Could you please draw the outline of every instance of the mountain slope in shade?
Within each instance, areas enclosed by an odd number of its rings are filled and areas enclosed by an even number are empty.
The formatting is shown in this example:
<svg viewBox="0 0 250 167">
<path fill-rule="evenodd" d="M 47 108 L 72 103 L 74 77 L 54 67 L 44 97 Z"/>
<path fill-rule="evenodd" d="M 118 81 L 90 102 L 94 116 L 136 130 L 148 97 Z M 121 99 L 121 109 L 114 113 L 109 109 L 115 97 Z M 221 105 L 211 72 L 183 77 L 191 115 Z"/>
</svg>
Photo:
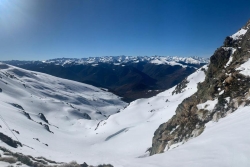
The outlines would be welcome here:
<svg viewBox="0 0 250 167">
<path fill-rule="evenodd" d="M 6 61 L 6 63 L 11 64 L 26 69 L 46 73 L 54 76 L 77 81 L 93 85 L 99 87 L 107 88 L 110 91 L 122 97 L 124 101 L 130 102 L 139 98 L 146 98 L 151 97 L 163 91 L 172 87 L 182 81 L 186 77 L 192 73 L 198 68 L 202 66 L 208 62 L 207 58 L 192 57 L 187 58 L 175 57 L 162 57 L 158 56 L 146 57 L 147 56 L 141 57 L 118 56 L 116 57 L 100 57 L 77 59 L 61 58 L 43 61 Z"/>
</svg>

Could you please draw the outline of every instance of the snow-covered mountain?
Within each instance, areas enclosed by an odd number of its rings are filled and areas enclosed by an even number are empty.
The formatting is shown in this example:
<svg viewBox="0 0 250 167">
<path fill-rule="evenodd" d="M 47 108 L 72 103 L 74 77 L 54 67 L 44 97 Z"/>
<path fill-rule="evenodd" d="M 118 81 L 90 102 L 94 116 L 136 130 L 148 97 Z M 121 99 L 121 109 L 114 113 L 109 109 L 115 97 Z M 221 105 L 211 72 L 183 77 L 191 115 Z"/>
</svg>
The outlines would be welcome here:
<svg viewBox="0 0 250 167">
<path fill-rule="evenodd" d="M 26 155 L 31 155 L 37 160 L 40 156 L 59 162 L 68 162 L 74 160 L 81 164 L 85 162 L 95 165 L 109 163 L 117 167 L 161 167 L 172 166 L 176 167 L 183 166 L 201 167 L 221 166 L 246 167 L 250 166 L 249 156 L 250 152 L 250 114 L 249 110 L 250 98 L 250 71 L 248 67 L 250 60 L 250 47 L 249 43 L 250 35 L 250 21 L 235 35 L 227 37 L 222 47 L 218 48 L 210 59 L 210 64 L 204 66 L 189 76 L 179 84 L 153 97 L 135 100 L 129 104 L 124 103 L 116 96 L 94 87 L 70 81 L 1 64 L 0 95 L 1 124 L 0 132 L 17 141 L 7 142 L 0 137 L 2 141 L 0 145 L 14 152 L 20 152 Z M 0 148 L 2 155 L 4 149 Z M 81 100 L 81 95 L 86 100 Z M 92 96 L 94 89 L 96 94 Z"/>
<path fill-rule="evenodd" d="M 98 65 L 98 63 L 109 63 L 117 65 L 120 65 L 128 63 L 136 63 L 143 62 L 155 64 L 159 65 L 162 64 L 175 65 L 188 66 L 184 64 L 206 64 L 210 61 L 209 60 L 208 58 L 198 57 L 184 57 L 158 56 L 108 56 L 104 57 L 93 57 L 77 59 L 78 58 L 61 58 L 46 60 L 42 62 L 47 63 L 51 63 L 64 66 L 66 65 L 79 64 L 89 64 Z"/>
<path fill-rule="evenodd" d="M 175 109 L 182 100 L 191 95 L 196 91 L 197 83 L 203 81 L 205 76 L 204 71 L 199 70 L 187 78 L 188 84 L 186 88 L 183 92 L 177 94 L 173 93 L 176 87 L 159 94 L 157 96 L 147 99 L 140 99 L 133 102 L 128 105 L 120 100 L 118 97 L 100 89 L 87 85 L 50 76 L 45 74 L 32 72 L 7 65 L 1 64 L 1 86 L 2 91 L 0 97 L 1 118 L 4 120 L 1 124 L 0 132 L 10 137 L 14 140 L 22 142 L 23 147 L 12 147 L 2 141 L 1 145 L 14 152 L 19 152 L 36 157 L 40 156 L 60 162 L 67 162 L 74 160 L 80 163 L 85 162 L 96 165 L 104 163 L 110 163 L 116 166 L 124 166 L 128 162 L 132 162 L 140 157 L 149 156 L 145 152 L 150 146 L 154 131 L 163 122 L 174 114 Z M 89 120 L 88 116 L 92 117 Z M 3 123 L 6 122 L 8 126 Z"/>
<path fill-rule="evenodd" d="M 55 76 L 89 84 L 99 87 L 102 87 L 121 97 L 128 102 L 141 98 L 146 98 L 154 96 L 160 92 L 161 92 L 172 87 L 180 82 L 189 75 L 202 66 L 208 63 L 208 59 L 196 57 L 190 58 L 192 57 L 162 57 L 158 56 L 146 57 L 137 57 L 119 56 L 117 57 L 101 57 L 77 59 L 61 58 L 44 61 L 6 61 L 5 63 L 29 70 L 41 72 Z"/>
<path fill-rule="evenodd" d="M 176 110 L 176 114 L 164 124 L 161 124 L 154 134 L 152 147 L 150 150 L 151 155 L 164 152 L 170 149 L 174 146 L 182 144 L 199 135 L 204 136 L 203 133 L 213 135 L 210 129 L 214 129 L 215 139 L 203 140 L 204 144 L 210 144 L 212 146 L 216 146 L 219 148 L 214 148 L 215 152 L 215 155 L 227 155 L 222 159 L 224 163 L 217 161 L 218 166 L 234 166 L 238 163 L 242 166 L 249 166 L 250 162 L 249 160 L 244 160 L 240 163 L 239 158 L 247 159 L 246 158 L 249 152 L 241 149 L 244 147 L 249 147 L 250 135 L 245 135 L 246 131 L 239 127 L 241 126 L 245 128 L 248 124 L 244 125 L 250 117 L 248 112 L 250 102 L 249 98 L 250 82 L 249 68 L 250 50 L 249 40 L 250 38 L 250 20 L 248 23 L 237 32 L 231 36 L 227 37 L 222 47 L 218 48 L 210 59 L 210 63 L 206 72 L 206 77 L 204 81 L 198 85 L 198 90 L 191 96 L 180 103 Z M 236 144 L 237 147 L 230 145 L 230 143 L 237 143 L 237 139 L 241 143 L 240 145 Z M 223 146 L 218 146 L 216 144 L 212 144 L 211 141 L 218 142 Z M 218 124 L 218 129 L 210 126 L 216 126 Z M 204 146 L 206 149 L 211 150 L 209 147 Z M 230 152 L 237 152 L 237 155 L 233 154 Z M 231 120 L 234 125 L 229 124 Z M 219 134 L 218 132 L 222 133 L 223 135 Z M 231 147 L 230 149 L 225 147 Z"/>
<path fill-rule="evenodd" d="M 48 159 L 53 154 L 63 153 L 65 156 L 74 151 L 66 147 L 71 147 L 74 142 L 82 143 L 87 134 L 92 131 L 99 121 L 106 119 L 111 115 L 118 112 L 127 105 L 125 102 L 121 101 L 119 97 L 102 89 L 97 88 L 92 86 L 55 77 L 37 72 L 32 72 L 8 65 L 4 64 L 0 64 L 0 111 L 1 118 L 0 125 L 0 145 L 25 154 L 34 155 L 45 154 Z M 14 142 L 9 140 L 7 136 L 13 138 Z M 91 140 L 87 143 L 83 142 L 83 145 L 91 143 Z M 78 148 L 82 145 L 75 144 Z M 49 154 L 49 150 L 55 150 Z M 19 142 L 23 145 L 20 148 Z"/>
</svg>

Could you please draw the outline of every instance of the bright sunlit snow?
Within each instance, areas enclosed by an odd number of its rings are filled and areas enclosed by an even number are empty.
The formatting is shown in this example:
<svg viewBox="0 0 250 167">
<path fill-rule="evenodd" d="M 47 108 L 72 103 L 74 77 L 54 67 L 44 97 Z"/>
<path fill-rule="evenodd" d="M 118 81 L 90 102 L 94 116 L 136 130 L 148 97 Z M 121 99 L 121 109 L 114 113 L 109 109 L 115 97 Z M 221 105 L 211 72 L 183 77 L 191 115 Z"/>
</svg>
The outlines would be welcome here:
<svg viewBox="0 0 250 167">
<path fill-rule="evenodd" d="M 250 76 L 250 59 L 244 63 L 240 65 L 241 66 L 236 69 L 236 70 L 240 70 L 240 73 L 247 76 Z"/>
<path fill-rule="evenodd" d="M 228 61 L 224 67 L 226 68 L 227 67 L 231 64 L 233 59 L 233 55 L 236 50 L 235 48 L 231 47 L 224 47 L 222 48 L 226 51 L 231 51 L 231 53 Z"/>
<path fill-rule="evenodd" d="M 210 111 L 212 111 L 218 102 L 218 99 L 214 99 L 216 100 L 209 100 L 204 103 L 200 104 L 197 105 L 197 107 L 199 110 L 202 109 Z"/>
<path fill-rule="evenodd" d="M 249 29 L 240 29 L 240 30 L 231 36 L 234 40 L 242 39 L 240 38 L 245 35 L 248 30 Z"/>
<path fill-rule="evenodd" d="M 1 73 L 0 86 L 2 90 L 0 94 L 0 99 L 1 115 L 11 128 L 21 133 L 16 135 L 19 141 L 30 147 L 19 147 L 15 149 L 3 143 L 0 144 L 11 150 L 35 156 L 43 156 L 50 159 L 67 162 L 76 160 L 80 163 L 85 162 L 96 165 L 103 163 L 110 163 L 114 165 L 126 166 L 127 161 L 131 161 L 139 157 L 148 156 L 145 152 L 151 145 L 153 134 L 160 124 L 164 123 L 175 114 L 175 109 L 182 100 L 192 95 L 197 89 L 197 83 L 203 81 L 205 76 L 203 71 L 199 70 L 187 78 L 189 82 L 183 93 L 171 95 L 175 87 L 148 99 L 140 99 L 133 102 L 124 109 L 120 109 L 127 104 L 122 102 L 117 96 L 88 85 L 66 80 L 35 72 L 32 72 L 1 64 Z M 43 113 L 49 122 L 49 127 L 53 134 L 46 130 L 42 125 L 36 122 L 48 124 L 39 118 L 38 113 Z M 0 131 L 16 140 L 12 133 L 1 122 L 2 127 Z M 18 104 L 27 112 L 34 121 L 30 120 L 26 117 L 21 109 L 12 104 Z M 91 118 L 91 120 L 85 119 L 83 113 L 87 113 Z"/>
<path fill-rule="evenodd" d="M 44 74 L 29 71 L 1 64 L 1 72 L 0 87 L 2 91 L 0 94 L 0 106 L 2 118 L 6 121 L 10 128 L 19 132 L 16 136 L 22 143 L 28 146 L 13 148 L 0 141 L 0 145 L 5 147 L 15 152 L 19 152 L 36 157 L 41 156 L 60 162 L 68 162 L 74 160 L 80 163 L 86 162 L 95 165 L 105 163 L 110 163 L 117 167 L 136 167 L 140 166 L 147 167 L 153 167 L 157 166 L 161 167 L 170 166 L 190 166 L 194 167 L 207 166 L 227 166 L 230 164 L 236 164 L 242 166 L 248 166 L 249 162 L 246 156 L 250 154 L 249 142 L 250 140 L 248 124 L 250 116 L 248 108 L 244 108 L 215 123 L 211 122 L 207 124 L 204 132 L 198 137 L 188 141 L 184 144 L 178 143 L 169 150 L 164 153 L 149 157 L 146 151 L 151 146 L 154 133 L 157 128 L 173 116 L 178 105 L 186 98 L 190 96 L 197 91 L 197 83 L 204 81 L 205 75 L 202 70 L 198 70 L 187 78 L 188 83 L 186 88 L 179 94 L 172 94 L 174 87 L 151 98 L 145 99 L 139 99 L 133 102 L 128 105 L 120 101 L 119 97 L 95 87 L 54 77 Z M 2 122 L 0 122 L 1 127 L 0 131 L 16 140 L 14 136 Z M 38 113 L 43 113 L 49 122 L 49 128 L 54 133 L 51 133 L 44 128 L 45 121 L 39 117 Z M 216 101 L 206 102 L 208 109 L 213 107 Z M 29 114 L 32 120 L 28 119 L 25 115 L 20 106 Z M 86 119 L 83 113 L 87 113 L 91 118 L 91 120 Z"/>
</svg>

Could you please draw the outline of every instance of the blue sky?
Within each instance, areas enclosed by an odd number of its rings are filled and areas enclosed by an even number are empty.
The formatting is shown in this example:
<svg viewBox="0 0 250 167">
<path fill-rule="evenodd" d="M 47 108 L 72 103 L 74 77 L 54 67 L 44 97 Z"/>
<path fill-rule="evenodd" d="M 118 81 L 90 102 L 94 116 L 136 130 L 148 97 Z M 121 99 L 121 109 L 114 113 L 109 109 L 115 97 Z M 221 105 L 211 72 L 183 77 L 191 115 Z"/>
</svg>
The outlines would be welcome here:
<svg viewBox="0 0 250 167">
<path fill-rule="evenodd" d="M 116 56 L 120 55 L 135 56 L 150 56 L 154 55 L 169 56 L 197 56 L 210 57 L 216 49 L 222 45 L 225 37 L 234 33 L 250 19 L 250 0 L 139 0 L 32 0 L 0 0 L 0 60 L 39 60 L 63 57 L 72 57 L 77 58 L 99 56 Z"/>
</svg>

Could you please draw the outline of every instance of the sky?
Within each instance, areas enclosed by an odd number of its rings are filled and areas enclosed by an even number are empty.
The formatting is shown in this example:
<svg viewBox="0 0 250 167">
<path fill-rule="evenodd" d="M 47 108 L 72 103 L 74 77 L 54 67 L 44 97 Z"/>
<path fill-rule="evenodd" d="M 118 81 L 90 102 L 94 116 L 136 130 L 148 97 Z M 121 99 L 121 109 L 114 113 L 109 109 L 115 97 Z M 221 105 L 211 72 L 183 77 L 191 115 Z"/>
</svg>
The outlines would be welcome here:
<svg viewBox="0 0 250 167">
<path fill-rule="evenodd" d="M 52 0 L 0 0 L 0 60 L 41 60 L 64 57 L 71 58 L 96 57 L 105 56 L 117 56 L 121 55 L 132 56 L 151 56 L 155 55 L 164 56 L 180 56 L 184 57 L 191 56 L 210 57 L 218 47 L 222 46 L 225 37 L 233 34 L 241 28 L 250 18 L 250 0 Z"/>
</svg>

